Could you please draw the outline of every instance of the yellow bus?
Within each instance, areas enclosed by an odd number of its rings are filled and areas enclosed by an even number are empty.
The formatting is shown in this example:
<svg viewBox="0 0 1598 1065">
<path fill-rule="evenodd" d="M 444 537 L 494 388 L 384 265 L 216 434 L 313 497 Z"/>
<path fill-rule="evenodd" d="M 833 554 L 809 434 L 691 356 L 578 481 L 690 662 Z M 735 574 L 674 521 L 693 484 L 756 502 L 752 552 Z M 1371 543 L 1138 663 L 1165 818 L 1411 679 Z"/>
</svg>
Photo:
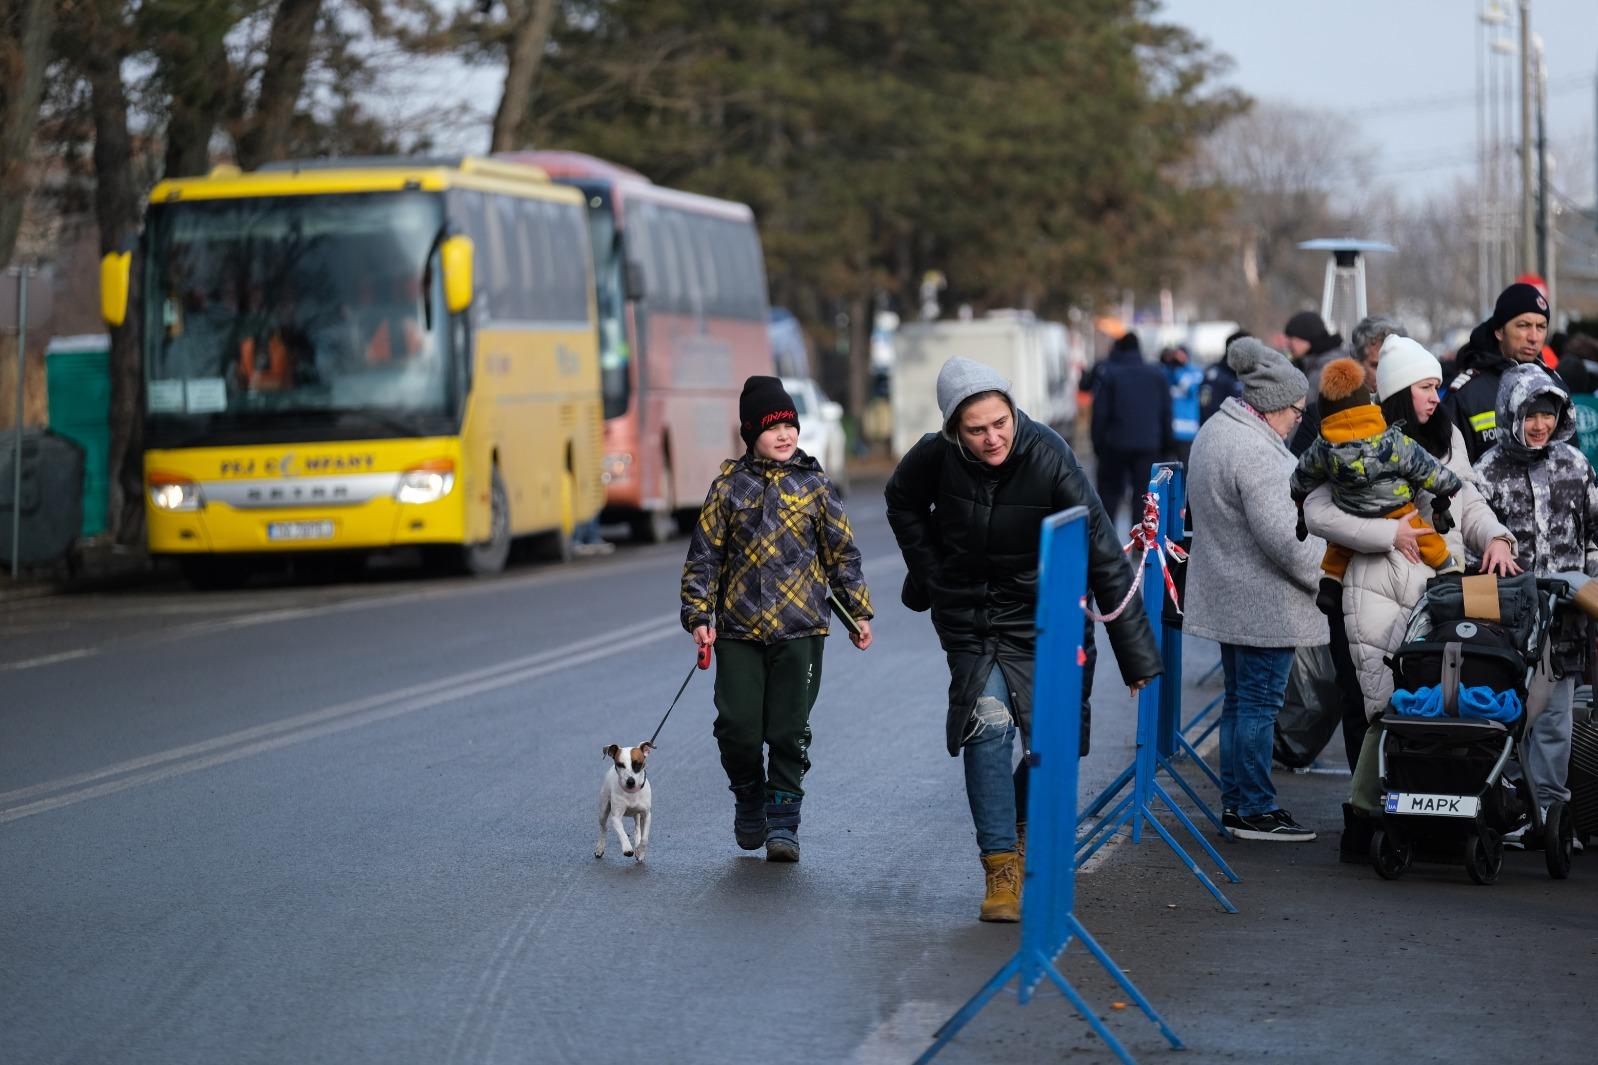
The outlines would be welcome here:
<svg viewBox="0 0 1598 1065">
<path fill-rule="evenodd" d="M 196 584 L 231 582 L 264 555 L 366 551 L 414 544 L 458 570 L 485 575 L 503 569 L 514 538 L 529 537 L 540 554 L 565 558 L 575 524 L 596 515 L 605 501 L 601 478 L 603 423 L 593 274 L 582 192 L 553 183 L 537 168 L 470 157 L 438 160 L 394 158 L 283 163 L 245 174 L 224 166 L 203 177 L 164 181 L 154 188 L 136 253 L 108 255 L 102 263 L 102 308 L 109 323 L 122 324 L 132 282 L 140 300 L 145 393 L 144 456 L 149 550 L 155 556 L 176 556 Z"/>
</svg>

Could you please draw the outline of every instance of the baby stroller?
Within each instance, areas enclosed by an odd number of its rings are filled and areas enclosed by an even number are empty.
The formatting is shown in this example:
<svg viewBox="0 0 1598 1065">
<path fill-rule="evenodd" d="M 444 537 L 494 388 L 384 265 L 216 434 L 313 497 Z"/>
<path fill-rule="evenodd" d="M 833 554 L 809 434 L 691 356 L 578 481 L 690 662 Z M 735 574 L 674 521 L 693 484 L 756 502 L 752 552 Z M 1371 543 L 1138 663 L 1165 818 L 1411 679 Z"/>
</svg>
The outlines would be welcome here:
<svg viewBox="0 0 1598 1065">
<path fill-rule="evenodd" d="M 1401 878 L 1413 861 L 1461 862 L 1474 883 L 1491 884 L 1501 870 L 1504 834 L 1529 818 L 1526 840 L 1543 845 L 1549 876 L 1561 880 L 1570 874 L 1574 817 L 1564 802 L 1553 802 L 1544 817 L 1528 787 L 1506 779 L 1505 768 L 1528 729 L 1526 703 L 1529 681 L 1542 658 L 1556 608 L 1570 595 L 1566 582 L 1525 574 L 1512 578 L 1448 575 L 1433 578 L 1412 614 L 1403 642 L 1389 661 L 1396 681 L 1392 705 L 1380 720 L 1379 771 L 1384 797 L 1381 825 L 1373 834 L 1369 852 L 1374 869 L 1385 879 Z"/>
</svg>

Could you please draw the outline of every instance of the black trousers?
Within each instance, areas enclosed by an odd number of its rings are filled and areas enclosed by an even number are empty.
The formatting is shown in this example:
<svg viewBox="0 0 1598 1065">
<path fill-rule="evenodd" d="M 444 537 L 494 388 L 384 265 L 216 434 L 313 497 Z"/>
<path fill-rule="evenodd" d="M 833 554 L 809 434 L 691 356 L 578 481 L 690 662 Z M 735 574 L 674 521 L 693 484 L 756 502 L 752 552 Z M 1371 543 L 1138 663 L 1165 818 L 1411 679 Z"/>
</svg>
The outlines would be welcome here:
<svg viewBox="0 0 1598 1065">
<path fill-rule="evenodd" d="M 1140 503 L 1148 482 L 1151 466 L 1161 458 L 1157 452 L 1124 451 L 1107 448 L 1097 453 L 1097 492 L 1113 524 L 1117 521 L 1119 509 L 1130 494 L 1131 521 L 1135 523 L 1142 515 Z"/>
<path fill-rule="evenodd" d="M 1341 716 L 1345 753 L 1351 772 L 1356 766 L 1367 726 L 1364 699 L 1345 630 L 1345 622 L 1340 600 L 1335 609 L 1327 613 L 1330 638 L 1329 647 L 1341 696 Z"/>
</svg>

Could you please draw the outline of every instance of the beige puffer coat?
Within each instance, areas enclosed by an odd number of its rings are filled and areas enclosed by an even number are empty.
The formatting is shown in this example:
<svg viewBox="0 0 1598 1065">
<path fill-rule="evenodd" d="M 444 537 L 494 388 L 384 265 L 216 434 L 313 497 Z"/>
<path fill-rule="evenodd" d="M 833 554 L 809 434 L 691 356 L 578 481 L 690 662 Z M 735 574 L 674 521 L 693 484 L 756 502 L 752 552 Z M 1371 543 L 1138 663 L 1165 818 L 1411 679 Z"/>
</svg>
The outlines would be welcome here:
<svg viewBox="0 0 1598 1065">
<path fill-rule="evenodd" d="M 1360 518 L 1340 511 L 1331 500 L 1329 488 L 1322 486 L 1307 497 L 1304 508 L 1306 526 L 1316 535 L 1355 551 L 1344 577 L 1343 602 L 1345 629 L 1364 700 L 1367 717 L 1373 719 L 1385 710 L 1393 689 L 1392 672 L 1382 660 L 1400 644 L 1411 612 L 1434 571 L 1423 563 L 1412 563 L 1393 548 L 1398 521 Z M 1444 536 L 1451 552 L 1464 563 L 1466 546 L 1477 560 L 1493 538 L 1513 539 L 1482 496 L 1467 457 L 1462 436 L 1456 426 L 1445 465 L 1465 482 L 1450 510 L 1458 525 Z M 1430 496 L 1422 495 L 1416 501 L 1419 512 L 1430 521 Z"/>
</svg>

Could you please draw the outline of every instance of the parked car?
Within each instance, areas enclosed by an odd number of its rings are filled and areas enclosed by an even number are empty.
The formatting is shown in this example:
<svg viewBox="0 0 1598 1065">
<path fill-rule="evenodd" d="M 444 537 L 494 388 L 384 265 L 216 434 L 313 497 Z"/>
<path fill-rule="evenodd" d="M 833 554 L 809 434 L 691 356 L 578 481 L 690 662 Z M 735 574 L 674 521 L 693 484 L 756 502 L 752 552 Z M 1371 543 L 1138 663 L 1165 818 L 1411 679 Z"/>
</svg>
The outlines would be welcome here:
<svg viewBox="0 0 1598 1065">
<path fill-rule="evenodd" d="M 839 404 L 828 399 L 813 379 L 805 377 L 783 377 L 783 385 L 795 402 L 800 422 L 799 447 L 818 461 L 840 492 L 848 492 L 845 431 L 842 422 L 843 409 Z"/>
</svg>

